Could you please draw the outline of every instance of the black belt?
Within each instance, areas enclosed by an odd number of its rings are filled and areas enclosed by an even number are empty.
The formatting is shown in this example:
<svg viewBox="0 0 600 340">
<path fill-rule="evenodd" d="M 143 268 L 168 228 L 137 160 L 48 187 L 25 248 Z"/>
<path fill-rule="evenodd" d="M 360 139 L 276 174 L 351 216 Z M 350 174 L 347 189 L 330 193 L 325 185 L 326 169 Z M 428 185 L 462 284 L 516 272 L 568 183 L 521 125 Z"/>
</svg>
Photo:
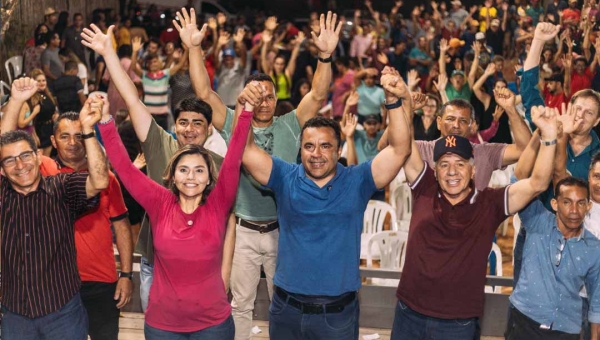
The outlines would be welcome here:
<svg viewBox="0 0 600 340">
<path fill-rule="evenodd" d="M 276 294 L 282 299 L 287 301 L 287 304 L 299 310 L 304 314 L 312 314 L 335 313 L 341 313 L 347 305 L 353 302 L 356 298 L 356 292 L 351 292 L 346 295 L 339 300 L 332 303 L 326 304 L 308 303 L 299 301 L 289 294 L 284 290 L 276 286 L 275 290 Z"/>
<path fill-rule="evenodd" d="M 261 234 L 270 232 L 279 228 L 279 226 L 278 221 L 273 222 L 266 224 L 256 224 L 237 217 L 236 219 L 238 224 L 243 227 L 260 232 Z"/>
</svg>

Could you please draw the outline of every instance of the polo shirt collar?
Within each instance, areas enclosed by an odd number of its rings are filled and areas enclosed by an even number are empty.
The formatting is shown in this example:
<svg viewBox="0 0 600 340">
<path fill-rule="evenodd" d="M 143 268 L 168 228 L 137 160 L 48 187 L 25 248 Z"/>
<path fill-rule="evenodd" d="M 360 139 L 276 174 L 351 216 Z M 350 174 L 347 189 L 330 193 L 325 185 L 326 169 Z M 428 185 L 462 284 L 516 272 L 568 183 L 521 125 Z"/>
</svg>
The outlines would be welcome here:
<svg viewBox="0 0 600 340">
<path fill-rule="evenodd" d="M 65 164 L 64 163 L 60 158 L 61 157 L 56 156 L 54 159 L 60 172 L 76 172 L 75 170 Z M 86 169 L 82 169 L 82 171 L 84 170 Z"/>
<path fill-rule="evenodd" d="M 579 155 L 575 156 L 571 147 L 570 143 L 568 144 L 567 145 L 567 149 L 568 153 L 572 158 L 576 158 L 582 155 L 589 153 L 593 155 L 593 153 L 594 155 L 599 148 L 600 150 L 600 140 L 598 136 L 594 130 L 590 130 L 590 135 L 592 139 L 591 143 L 587 146 L 586 147 Z"/>
</svg>

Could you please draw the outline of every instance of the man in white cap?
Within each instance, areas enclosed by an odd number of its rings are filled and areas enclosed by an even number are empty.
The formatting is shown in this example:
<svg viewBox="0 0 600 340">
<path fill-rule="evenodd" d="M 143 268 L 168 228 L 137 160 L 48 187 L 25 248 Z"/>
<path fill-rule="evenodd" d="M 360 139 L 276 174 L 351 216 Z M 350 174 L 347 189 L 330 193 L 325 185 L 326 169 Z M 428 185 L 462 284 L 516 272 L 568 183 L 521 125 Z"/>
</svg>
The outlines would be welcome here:
<svg viewBox="0 0 600 340">
<path fill-rule="evenodd" d="M 53 31 L 56 24 L 58 20 L 58 12 L 52 7 L 47 7 L 44 13 L 44 24 L 48 27 L 50 31 Z"/>
</svg>

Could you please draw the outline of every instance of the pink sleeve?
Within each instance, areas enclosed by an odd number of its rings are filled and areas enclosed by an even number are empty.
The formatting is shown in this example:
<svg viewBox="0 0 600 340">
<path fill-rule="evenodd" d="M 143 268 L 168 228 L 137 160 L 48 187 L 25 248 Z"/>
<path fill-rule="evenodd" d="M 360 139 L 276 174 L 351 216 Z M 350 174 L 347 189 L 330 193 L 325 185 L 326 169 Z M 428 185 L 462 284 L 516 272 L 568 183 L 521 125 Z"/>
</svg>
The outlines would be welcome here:
<svg viewBox="0 0 600 340">
<path fill-rule="evenodd" d="M 236 195 L 239 182 L 242 157 L 246 143 L 253 113 L 243 110 L 239 117 L 229 144 L 228 149 L 221 167 L 218 180 L 215 188 L 208 198 L 207 204 L 215 204 L 216 209 L 225 214 L 228 213 L 235 200 Z"/>
<path fill-rule="evenodd" d="M 107 124 L 98 124 L 99 129 L 102 137 L 108 158 L 115 171 L 119 176 L 124 186 L 132 196 L 151 216 L 157 213 L 172 193 L 152 180 L 133 165 L 118 133 L 114 121 Z"/>
<path fill-rule="evenodd" d="M 497 121 L 492 121 L 490 127 L 482 131 L 480 131 L 480 135 L 482 136 L 483 140 L 487 142 L 488 141 L 495 136 L 498 130 L 499 126 L 499 122 Z"/>
</svg>

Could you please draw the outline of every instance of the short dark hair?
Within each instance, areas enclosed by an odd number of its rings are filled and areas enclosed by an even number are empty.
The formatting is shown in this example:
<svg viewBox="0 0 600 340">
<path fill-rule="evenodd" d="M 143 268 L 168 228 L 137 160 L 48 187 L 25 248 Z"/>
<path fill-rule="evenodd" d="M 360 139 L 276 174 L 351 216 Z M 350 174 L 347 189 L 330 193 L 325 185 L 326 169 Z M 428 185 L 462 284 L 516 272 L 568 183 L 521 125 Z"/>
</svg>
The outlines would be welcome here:
<svg viewBox="0 0 600 340">
<path fill-rule="evenodd" d="M 319 116 L 310 119 L 306 122 L 302 128 L 301 133 L 301 140 L 304 132 L 307 128 L 329 128 L 333 130 L 336 139 L 338 144 L 338 148 L 342 147 L 341 146 L 341 128 L 339 123 L 335 120 Z"/>
<path fill-rule="evenodd" d="M 335 63 L 340 64 L 347 68 L 349 67 L 349 59 L 347 57 L 343 56 L 338 58 L 335 60 Z"/>
<path fill-rule="evenodd" d="M 471 121 L 475 121 L 475 111 L 473 106 L 468 102 L 462 99 L 454 99 L 445 103 L 444 103 L 440 109 L 440 117 L 443 117 L 448 106 L 452 106 L 457 108 L 469 110 L 470 114 Z"/>
<path fill-rule="evenodd" d="M 561 193 L 560 189 L 564 186 L 567 187 L 573 187 L 571 186 L 579 187 L 585 189 L 586 193 L 586 198 L 589 199 L 590 197 L 589 187 L 587 182 L 579 178 L 578 178 L 570 176 L 565 178 L 564 178 L 557 183 L 555 189 L 555 197 L 559 197 Z"/>
<path fill-rule="evenodd" d="M 60 35 L 57 32 L 49 31 L 47 35 L 46 36 L 46 43 L 50 44 L 50 42 L 55 38 L 53 37 L 58 36 L 60 39 Z"/>
<path fill-rule="evenodd" d="M 4 146 L 22 141 L 26 141 L 34 152 L 37 152 L 38 149 L 35 141 L 31 134 L 25 131 L 21 130 L 13 130 L 15 131 L 10 131 L 0 135 L 0 146 Z"/>
<path fill-rule="evenodd" d="M 77 14 L 76 12 L 73 16 L 73 19 L 76 19 L 78 17 L 82 17 L 83 19 L 83 17 L 82 13 L 77 12 Z"/>
<path fill-rule="evenodd" d="M 217 175 L 216 167 L 213 161 L 212 157 L 207 149 L 200 145 L 192 144 L 188 144 L 179 149 L 173 156 L 169 162 L 164 172 L 163 179 L 164 186 L 171 190 L 175 195 L 179 196 L 179 191 L 175 185 L 174 176 L 177 165 L 183 156 L 190 155 L 199 155 L 204 159 L 207 164 L 209 177 L 209 183 L 203 191 L 200 205 L 205 204 L 209 194 L 216 187 Z"/>
<path fill-rule="evenodd" d="M 591 160 L 589 169 L 591 172 L 591 170 L 595 165 L 596 163 L 600 162 L 600 152 L 596 152 L 598 153 L 594 154 Z"/>
<path fill-rule="evenodd" d="M 79 112 L 69 111 L 61 114 L 59 116 L 55 122 L 53 126 L 53 134 L 57 132 L 60 122 L 63 120 L 78 121 L 79 119 Z"/>
<path fill-rule="evenodd" d="M 209 125 L 212 121 L 212 109 L 210 105 L 204 101 L 195 97 L 190 97 L 182 100 L 174 111 L 173 116 L 176 122 L 181 112 L 194 112 L 203 115 L 207 121 Z"/>
<path fill-rule="evenodd" d="M 600 93 L 591 89 L 582 89 L 584 90 L 577 91 L 571 98 L 571 103 L 574 104 L 577 99 L 582 98 L 591 98 L 596 104 L 596 115 L 600 114 Z"/>
<path fill-rule="evenodd" d="M 255 73 L 257 74 L 253 74 L 248 77 L 244 84 L 246 85 L 252 81 L 256 81 L 260 82 L 262 81 L 271 82 L 275 87 L 275 84 L 273 80 L 270 75 L 263 73 Z"/>
<path fill-rule="evenodd" d="M 74 60 L 70 60 L 66 62 L 65 63 L 64 69 L 66 73 L 67 72 L 73 70 L 78 70 L 78 66 L 77 62 L 73 61 Z"/>
<path fill-rule="evenodd" d="M 129 44 L 125 44 L 120 46 L 119 46 L 117 54 L 120 59 L 126 57 L 131 57 L 132 53 L 132 46 Z"/>
</svg>

